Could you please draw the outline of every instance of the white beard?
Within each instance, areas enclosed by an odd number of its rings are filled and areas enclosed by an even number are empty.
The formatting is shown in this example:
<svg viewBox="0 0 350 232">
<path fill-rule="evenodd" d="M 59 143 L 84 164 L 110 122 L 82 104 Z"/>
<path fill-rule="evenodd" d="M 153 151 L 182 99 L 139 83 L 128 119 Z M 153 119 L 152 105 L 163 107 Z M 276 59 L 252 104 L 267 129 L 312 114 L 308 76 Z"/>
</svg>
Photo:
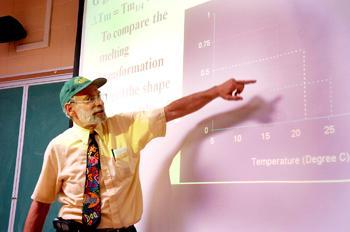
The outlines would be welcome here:
<svg viewBox="0 0 350 232">
<path fill-rule="evenodd" d="M 105 113 L 101 114 L 93 114 L 101 109 L 93 111 L 87 111 L 80 108 L 79 107 L 76 111 L 77 116 L 80 121 L 83 125 L 84 127 L 95 126 L 96 126 L 106 120 L 107 117 L 106 117 Z"/>
</svg>

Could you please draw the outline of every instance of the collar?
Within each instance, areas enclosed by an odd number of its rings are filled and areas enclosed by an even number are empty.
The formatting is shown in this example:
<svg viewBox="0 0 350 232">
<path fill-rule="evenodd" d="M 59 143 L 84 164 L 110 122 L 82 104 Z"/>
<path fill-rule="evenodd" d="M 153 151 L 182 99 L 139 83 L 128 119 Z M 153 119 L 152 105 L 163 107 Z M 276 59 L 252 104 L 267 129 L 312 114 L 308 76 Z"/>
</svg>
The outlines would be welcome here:
<svg viewBox="0 0 350 232">
<path fill-rule="evenodd" d="M 85 142 L 86 140 L 87 142 L 89 137 L 90 131 L 91 130 L 82 127 L 77 124 L 73 122 L 73 126 L 72 129 L 75 133 L 78 138 Z M 98 134 L 99 137 L 102 137 L 103 133 L 102 130 L 102 126 L 100 123 L 95 129 L 94 131 Z"/>
</svg>

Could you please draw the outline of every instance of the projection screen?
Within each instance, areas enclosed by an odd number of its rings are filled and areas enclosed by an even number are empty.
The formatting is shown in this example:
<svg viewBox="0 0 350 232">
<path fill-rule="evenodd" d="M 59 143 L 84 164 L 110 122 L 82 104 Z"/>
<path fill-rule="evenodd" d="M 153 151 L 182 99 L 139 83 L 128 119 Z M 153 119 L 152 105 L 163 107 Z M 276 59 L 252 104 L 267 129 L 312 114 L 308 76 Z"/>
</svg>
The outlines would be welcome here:
<svg viewBox="0 0 350 232">
<path fill-rule="evenodd" d="M 244 101 L 232 102 L 216 99 L 198 112 L 167 124 L 167 137 L 154 140 L 143 150 L 140 174 L 143 188 L 144 211 L 142 220 L 136 225 L 139 231 L 172 231 L 176 232 L 197 231 L 285 231 L 349 231 L 350 191 L 350 147 L 349 143 L 350 123 L 350 61 L 350 2 L 345 0 L 233 0 L 191 1 L 150 0 L 128 1 L 106 0 L 89 0 L 85 2 L 79 74 L 89 78 L 106 77 L 109 83 L 101 89 L 108 96 L 105 106 L 108 114 L 152 109 L 162 107 L 180 97 L 212 87 L 230 78 L 243 79 L 256 79 L 257 83 L 246 87 L 243 95 Z"/>
</svg>

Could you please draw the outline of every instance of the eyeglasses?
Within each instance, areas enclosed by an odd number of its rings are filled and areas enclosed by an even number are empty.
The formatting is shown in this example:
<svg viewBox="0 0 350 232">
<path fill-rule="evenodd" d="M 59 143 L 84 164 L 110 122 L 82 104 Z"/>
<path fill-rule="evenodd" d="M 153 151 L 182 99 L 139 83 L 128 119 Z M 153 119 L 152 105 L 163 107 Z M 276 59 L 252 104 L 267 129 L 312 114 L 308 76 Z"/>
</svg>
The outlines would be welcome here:
<svg viewBox="0 0 350 232">
<path fill-rule="evenodd" d="M 75 99 L 72 98 L 69 102 L 69 103 L 86 104 L 92 104 L 99 100 L 106 101 L 107 99 L 107 94 L 97 94 L 99 95 L 91 96 L 87 95 L 82 99 L 81 100 Z"/>
</svg>

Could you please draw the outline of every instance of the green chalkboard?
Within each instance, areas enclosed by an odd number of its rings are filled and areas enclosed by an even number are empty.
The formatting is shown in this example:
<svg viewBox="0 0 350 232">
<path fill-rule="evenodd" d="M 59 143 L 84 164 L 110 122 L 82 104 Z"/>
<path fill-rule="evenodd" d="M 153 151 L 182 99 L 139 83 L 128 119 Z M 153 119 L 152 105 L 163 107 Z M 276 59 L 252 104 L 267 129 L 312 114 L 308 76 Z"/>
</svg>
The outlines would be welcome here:
<svg viewBox="0 0 350 232">
<path fill-rule="evenodd" d="M 7 231 L 11 205 L 12 192 L 13 188 L 13 183 L 16 161 L 20 119 L 22 102 L 23 88 L 13 88 L 11 89 L 6 89 L 0 90 L 0 106 L 1 110 L 0 119 L 0 134 L 1 160 L 0 164 L 1 176 L 4 177 L 0 179 L 1 200 L 0 203 L 0 216 L 1 220 L 0 227 L 0 231 Z"/>
<path fill-rule="evenodd" d="M 28 97 L 24 139 L 23 152 L 20 177 L 17 207 L 14 227 L 14 231 L 23 231 L 24 224 L 31 202 L 31 196 L 41 170 L 44 152 L 50 140 L 68 128 L 68 119 L 62 111 L 59 102 L 59 92 L 63 84 L 64 83 L 55 83 L 53 84 L 48 84 L 32 86 L 28 88 Z M 52 225 L 52 221 L 57 215 L 59 205 L 56 203 L 51 206 L 50 211 L 45 223 L 43 231 L 54 231 Z"/>
</svg>

